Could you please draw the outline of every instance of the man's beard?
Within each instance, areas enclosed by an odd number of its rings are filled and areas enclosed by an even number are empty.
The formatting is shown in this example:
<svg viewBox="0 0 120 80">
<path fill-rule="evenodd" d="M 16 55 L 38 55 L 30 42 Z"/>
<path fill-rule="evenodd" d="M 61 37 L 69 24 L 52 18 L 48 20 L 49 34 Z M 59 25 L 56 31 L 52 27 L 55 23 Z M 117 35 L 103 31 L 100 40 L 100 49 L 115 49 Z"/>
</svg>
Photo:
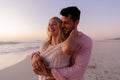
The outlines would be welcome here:
<svg viewBox="0 0 120 80">
<path fill-rule="evenodd" d="M 72 27 L 69 32 L 65 33 L 66 37 L 69 37 L 70 34 L 74 28 L 75 27 Z"/>
</svg>

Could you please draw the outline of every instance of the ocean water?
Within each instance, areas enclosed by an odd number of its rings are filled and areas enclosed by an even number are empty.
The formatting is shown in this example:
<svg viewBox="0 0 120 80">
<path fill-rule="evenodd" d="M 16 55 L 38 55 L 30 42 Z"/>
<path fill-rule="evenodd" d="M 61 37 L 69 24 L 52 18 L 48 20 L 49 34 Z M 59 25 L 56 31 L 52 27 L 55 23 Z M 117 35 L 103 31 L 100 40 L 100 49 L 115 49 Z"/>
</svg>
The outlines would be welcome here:
<svg viewBox="0 0 120 80">
<path fill-rule="evenodd" d="M 38 40 L 34 41 L 0 41 L 0 70 L 8 67 L 17 63 L 26 58 L 27 55 L 31 55 L 31 53 L 38 50 L 42 41 L 41 40 Z"/>
</svg>

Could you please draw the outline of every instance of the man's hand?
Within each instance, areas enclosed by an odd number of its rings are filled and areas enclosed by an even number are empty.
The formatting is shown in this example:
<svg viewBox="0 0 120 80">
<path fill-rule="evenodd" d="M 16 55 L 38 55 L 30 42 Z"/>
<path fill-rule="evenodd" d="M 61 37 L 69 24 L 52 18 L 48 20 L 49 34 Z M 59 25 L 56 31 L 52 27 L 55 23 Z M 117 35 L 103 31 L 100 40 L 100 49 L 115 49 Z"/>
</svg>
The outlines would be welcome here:
<svg viewBox="0 0 120 80">
<path fill-rule="evenodd" d="M 47 69 L 48 63 L 47 65 L 47 61 L 46 63 L 44 59 L 39 56 L 41 55 L 35 54 L 34 55 L 32 59 L 32 63 L 33 71 L 36 73 L 34 74 L 40 75 L 44 75 L 51 76 L 51 71 Z"/>
<path fill-rule="evenodd" d="M 77 28 L 76 26 L 71 32 L 68 38 L 72 38 L 76 37 L 78 33 Z"/>
</svg>

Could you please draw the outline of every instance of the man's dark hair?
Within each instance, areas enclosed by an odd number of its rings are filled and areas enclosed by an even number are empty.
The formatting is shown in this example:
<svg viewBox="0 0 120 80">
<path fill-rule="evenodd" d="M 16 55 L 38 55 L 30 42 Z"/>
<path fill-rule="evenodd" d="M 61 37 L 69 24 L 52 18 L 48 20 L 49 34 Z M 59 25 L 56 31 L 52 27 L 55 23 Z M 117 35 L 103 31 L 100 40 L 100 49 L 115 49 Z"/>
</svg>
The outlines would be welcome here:
<svg viewBox="0 0 120 80">
<path fill-rule="evenodd" d="M 79 21 L 81 12 L 76 6 L 70 6 L 72 7 L 67 7 L 62 9 L 60 13 L 62 16 L 69 17 L 67 16 L 71 15 L 71 18 L 74 20 L 72 21 L 76 21 L 78 19 Z"/>
</svg>

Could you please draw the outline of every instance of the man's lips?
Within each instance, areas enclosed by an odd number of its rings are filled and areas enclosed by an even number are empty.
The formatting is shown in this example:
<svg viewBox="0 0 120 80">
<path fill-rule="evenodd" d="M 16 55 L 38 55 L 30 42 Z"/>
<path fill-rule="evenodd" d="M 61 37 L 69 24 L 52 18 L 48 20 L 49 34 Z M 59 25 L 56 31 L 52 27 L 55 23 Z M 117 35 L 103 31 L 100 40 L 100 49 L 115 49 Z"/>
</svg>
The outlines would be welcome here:
<svg viewBox="0 0 120 80">
<path fill-rule="evenodd" d="M 63 28 L 63 30 L 65 33 L 67 29 L 65 28 Z"/>
</svg>

